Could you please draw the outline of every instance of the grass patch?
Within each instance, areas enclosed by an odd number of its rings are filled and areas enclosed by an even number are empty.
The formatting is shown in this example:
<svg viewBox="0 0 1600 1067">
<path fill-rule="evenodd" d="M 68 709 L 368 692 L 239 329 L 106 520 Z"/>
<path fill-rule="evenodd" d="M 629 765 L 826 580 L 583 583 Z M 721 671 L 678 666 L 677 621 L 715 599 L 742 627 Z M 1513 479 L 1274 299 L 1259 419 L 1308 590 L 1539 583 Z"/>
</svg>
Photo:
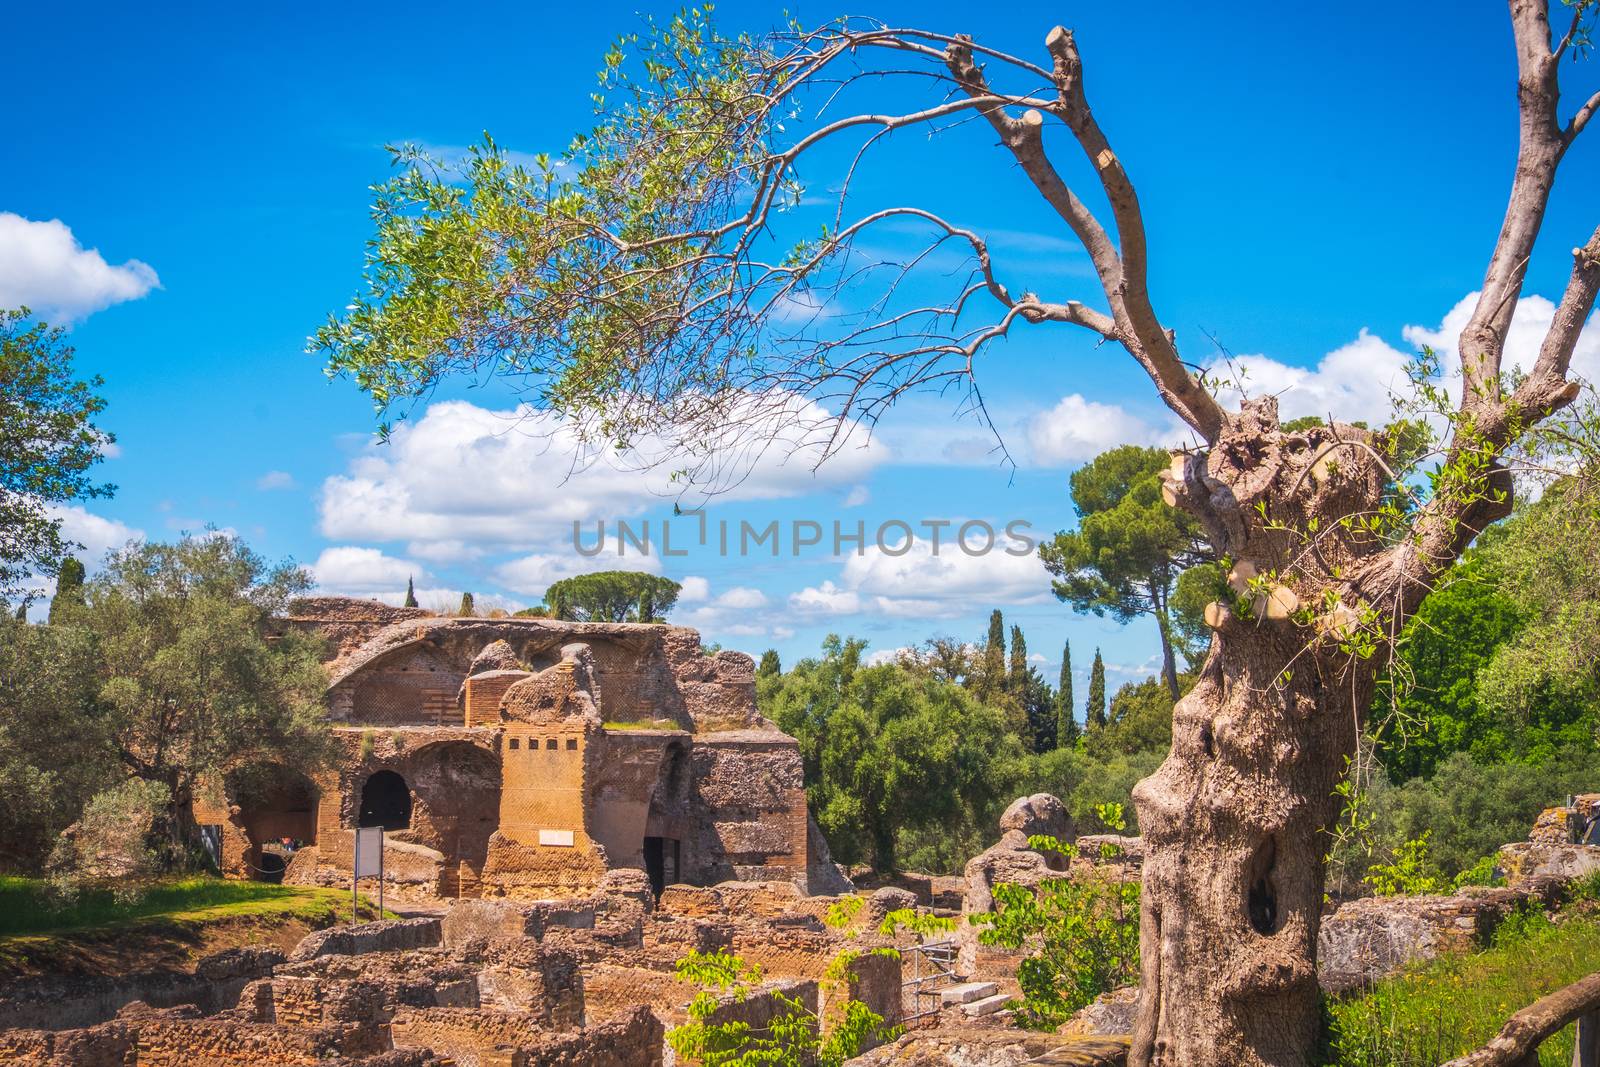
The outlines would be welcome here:
<svg viewBox="0 0 1600 1067">
<path fill-rule="evenodd" d="M 656 719 L 651 721 L 609 722 L 603 723 L 603 729 L 607 731 L 678 730 L 682 728 L 672 719 Z"/>
<path fill-rule="evenodd" d="M 239 917 L 270 916 L 304 919 L 317 925 L 349 914 L 350 896 L 346 891 L 324 888 L 285 886 L 257 882 L 198 877 L 159 881 L 120 895 L 107 888 L 87 888 L 68 898 L 55 897 L 42 880 L 10 876 L 0 878 L 0 938 L 49 934 L 152 921 L 199 923 Z M 364 900 L 363 918 L 376 918 L 376 910 Z"/>
<path fill-rule="evenodd" d="M 1581 914 L 1573 910 L 1555 922 L 1537 912 L 1512 917 L 1497 932 L 1492 946 L 1480 952 L 1441 957 L 1380 982 L 1363 995 L 1329 1002 L 1329 1052 L 1325 1062 L 1333 1067 L 1431 1067 L 1482 1046 L 1497 1034 L 1508 1017 L 1536 1000 L 1600 969 L 1600 922 L 1591 911 Z M 1539 1061 L 1542 1067 L 1568 1067 L 1572 1054 L 1572 1027 L 1543 1044 Z"/>
</svg>

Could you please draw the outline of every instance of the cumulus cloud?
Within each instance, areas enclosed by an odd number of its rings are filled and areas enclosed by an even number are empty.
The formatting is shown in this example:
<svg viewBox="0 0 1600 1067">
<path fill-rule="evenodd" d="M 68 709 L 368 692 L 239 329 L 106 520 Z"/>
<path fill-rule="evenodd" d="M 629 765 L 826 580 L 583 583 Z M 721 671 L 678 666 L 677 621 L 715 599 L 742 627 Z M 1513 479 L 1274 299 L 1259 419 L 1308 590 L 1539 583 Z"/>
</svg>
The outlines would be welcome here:
<svg viewBox="0 0 1600 1067">
<path fill-rule="evenodd" d="M 532 547 L 570 538 L 571 523 L 635 515 L 651 503 L 673 498 L 684 487 L 673 462 L 649 467 L 641 457 L 657 455 L 666 446 L 658 439 L 640 441 L 635 452 L 602 451 L 585 464 L 574 465 L 582 446 L 572 425 L 555 415 L 525 406 L 498 412 L 459 400 L 432 404 L 420 420 L 398 427 L 387 444 L 371 444 L 351 462 L 346 473 L 327 478 L 321 492 L 320 527 L 330 539 L 375 541 L 408 540 L 415 546 L 462 544 Z M 759 423 L 745 428 L 744 443 L 724 453 L 715 472 L 723 500 L 775 499 L 855 483 L 888 455 L 882 445 L 847 446 L 815 470 L 826 443 L 817 428 L 828 416 L 820 406 L 799 400 L 764 429 Z"/>
<path fill-rule="evenodd" d="M 597 571 L 616 569 L 576 555 L 534 553 L 508 562 L 495 569 L 494 576 L 498 583 L 516 592 L 541 598 L 550 585 L 559 580 Z M 659 573 L 661 564 L 657 556 L 632 556 L 627 566 L 623 569 Z"/>
<path fill-rule="evenodd" d="M 1532 295 L 1520 298 L 1506 337 L 1503 370 L 1527 371 L 1534 365 L 1541 344 L 1553 321 L 1555 304 L 1544 296 Z M 1447 313 L 1436 329 L 1408 325 L 1402 332 L 1406 341 L 1419 348 L 1427 345 L 1439 355 L 1448 379 L 1459 373 L 1458 340 L 1479 298 L 1475 291 L 1465 297 Z M 1600 317 L 1592 317 L 1586 324 L 1575 347 L 1571 367 L 1573 374 L 1600 385 Z"/>
<path fill-rule="evenodd" d="M 861 598 L 857 591 L 839 588 L 832 580 L 826 580 L 819 586 L 805 588 L 789 596 L 788 603 L 791 609 L 799 614 L 830 616 L 856 614 L 863 608 Z"/>
<path fill-rule="evenodd" d="M 1118 406 L 1089 400 L 1077 393 L 1062 398 L 1054 407 L 1031 418 L 1026 426 L 1026 438 L 1033 463 L 1044 466 L 1069 465 L 1086 462 L 1104 451 L 1125 444 L 1156 445 L 1170 442 L 1176 435 L 1171 429 L 1154 426 Z"/>
<path fill-rule="evenodd" d="M 901 555 L 899 544 L 890 543 L 887 550 L 875 544 L 845 560 L 837 583 L 830 580 L 790 595 L 788 605 L 794 613 L 818 616 L 866 613 L 899 618 L 951 618 L 967 613 L 972 602 L 1009 605 L 1044 603 L 1051 598 L 1049 576 L 1036 554 L 1011 555 L 1003 550 L 1007 543 L 1003 538 L 992 551 L 975 556 L 944 542 L 936 555 L 930 540 L 915 540 Z"/>
<path fill-rule="evenodd" d="M 324 549 L 310 569 L 319 588 L 326 593 L 359 596 L 399 592 L 402 597 L 408 582 L 416 578 L 428 579 L 428 573 L 411 561 L 390 556 L 376 548 L 357 546 L 337 546 Z"/>
<path fill-rule="evenodd" d="M 1459 337 L 1479 297 L 1475 291 L 1460 300 L 1436 326 L 1406 325 L 1401 332 L 1407 347 L 1404 352 L 1363 327 L 1354 340 L 1326 354 L 1314 367 L 1298 367 L 1260 354 L 1210 360 L 1206 373 L 1227 384 L 1218 392 L 1225 405 L 1235 407 L 1243 396 L 1277 395 L 1282 419 L 1312 416 L 1381 425 L 1393 417 L 1393 397 L 1410 395 L 1411 387 L 1406 371 L 1407 362 L 1425 345 L 1438 355 L 1444 389 L 1453 397 L 1459 397 Z M 1530 370 L 1556 310 L 1551 300 L 1537 294 L 1520 298 L 1507 335 L 1503 370 Z M 1572 373 L 1593 383 L 1600 378 L 1600 325 L 1592 318 L 1580 335 L 1572 363 Z"/>
<path fill-rule="evenodd" d="M 1206 373 L 1225 383 L 1218 396 L 1229 408 L 1236 408 L 1244 396 L 1278 395 L 1280 417 L 1286 420 L 1307 416 L 1327 417 L 1331 414 L 1342 422 L 1364 421 L 1375 426 L 1389 422 L 1393 408 L 1393 397 L 1410 389 L 1405 369 L 1410 357 L 1363 328 L 1356 339 L 1326 354 L 1313 369 L 1293 366 L 1263 355 L 1238 356 L 1226 361 L 1219 356 L 1208 365 Z"/>
<path fill-rule="evenodd" d="M 117 520 L 95 514 L 80 506 L 49 505 L 46 509 L 51 518 L 60 519 L 63 538 L 84 546 L 76 552 L 90 570 L 110 551 L 123 548 L 129 541 L 141 541 L 145 539 L 144 531 Z"/>
<path fill-rule="evenodd" d="M 709 598 L 709 582 L 706 578 L 699 576 L 688 576 L 681 581 L 678 604 L 686 604 L 703 602 Z"/>
<path fill-rule="evenodd" d="M 59 220 L 33 221 L 11 212 L 0 212 L 0 307 L 27 306 L 43 319 L 67 325 L 117 303 L 141 298 L 160 284 L 157 274 L 149 265 L 133 258 L 118 266 L 108 264 L 98 250 L 83 248 L 69 227 Z"/>
<path fill-rule="evenodd" d="M 869 651 L 862 659 L 863 666 L 874 666 L 897 662 L 903 657 L 911 654 L 915 651 L 907 645 L 890 649 L 880 649 Z"/>
<path fill-rule="evenodd" d="M 792 630 L 766 618 L 765 614 L 770 602 L 765 593 L 753 587 L 735 586 L 715 596 L 703 599 L 698 606 L 686 611 L 675 611 L 671 619 L 674 624 L 692 627 L 712 637 L 729 636 L 765 636 L 782 637 L 792 635 Z"/>
</svg>

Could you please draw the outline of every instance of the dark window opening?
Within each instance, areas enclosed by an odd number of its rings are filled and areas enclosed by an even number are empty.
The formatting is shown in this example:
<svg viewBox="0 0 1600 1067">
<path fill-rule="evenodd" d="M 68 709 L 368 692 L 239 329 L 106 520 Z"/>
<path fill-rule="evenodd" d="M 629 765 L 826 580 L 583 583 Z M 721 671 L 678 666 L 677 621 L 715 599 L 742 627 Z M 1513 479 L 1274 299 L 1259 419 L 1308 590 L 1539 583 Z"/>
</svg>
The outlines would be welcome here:
<svg viewBox="0 0 1600 1067">
<path fill-rule="evenodd" d="M 546 742 L 546 750 L 553 750 L 557 748 L 557 738 L 549 738 Z"/>
<path fill-rule="evenodd" d="M 643 854 L 647 876 L 654 894 L 659 898 L 665 887 L 680 881 L 681 844 L 678 840 L 659 837 L 645 837 L 643 843 Z"/>
<path fill-rule="evenodd" d="M 574 738 L 568 738 L 566 744 L 567 751 L 576 750 L 578 746 L 577 740 Z"/>
<path fill-rule="evenodd" d="M 380 770 L 371 775 L 363 785 L 358 827 L 380 827 L 389 831 L 409 828 L 412 810 L 412 802 L 409 789 L 401 775 L 389 770 Z"/>
<path fill-rule="evenodd" d="M 511 738 L 509 744 L 510 750 L 518 750 L 520 746 L 520 740 L 516 738 Z"/>
</svg>

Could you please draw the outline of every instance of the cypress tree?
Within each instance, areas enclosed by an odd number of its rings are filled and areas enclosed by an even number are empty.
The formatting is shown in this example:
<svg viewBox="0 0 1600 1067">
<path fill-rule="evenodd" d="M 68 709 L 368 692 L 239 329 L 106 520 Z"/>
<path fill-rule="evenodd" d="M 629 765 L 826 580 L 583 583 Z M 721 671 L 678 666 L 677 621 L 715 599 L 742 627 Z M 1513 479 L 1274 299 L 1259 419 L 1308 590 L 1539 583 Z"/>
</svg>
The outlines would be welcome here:
<svg viewBox="0 0 1600 1067">
<path fill-rule="evenodd" d="M 67 610 L 73 606 L 81 606 L 84 602 L 83 588 L 85 576 L 85 569 L 82 563 L 74 557 L 68 556 L 62 563 L 58 572 L 56 591 L 49 608 L 48 621 L 53 624 L 64 621 Z"/>
<path fill-rule="evenodd" d="M 1100 650 L 1097 648 L 1091 671 L 1085 725 L 1088 730 L 1105 726 L 1107 722 L 1107 718 L 1104 665 Z"/>
<path fill-rule="evenodd" d="M 403 606 L 409 608 L 415 608 L 419 606 L 415 595 L 413 578 L 408 575 L 408 582 L 406 594 Z"/>
<path fill-rule="evenodd" d="M 1080 735 L 1073 708 L 1070 641 L 1064 643 L 1057 695 L 1057 748 L 1071 747 Z"/>
<path fill-rule="evenodd" d="M 26 599 L 17 606 L 14 616 L 16 622 L 23 623 L 27 623 L 27 613 L 28 603 Z"/>
<path fill-rule="evenodd" d="M 1008 688 L 1015 694 L 1022 695 L 1027 684 L 1028 669 L 1026 643 L 1020 626 L 1015 625 L 1011 626 L 1011 645 L 1007 681 Z"/>
<path fill-rule="evenodd" d="M 473 594 L 470 592 L 464 592 L 462 598 L 458 614 L 463 617 L 473 617 L 475 614 L 475 606 Z"/>
<path fill-rule="evenodd" d="M 782 673 L 781 659 L 775 649 L 768 649 L 763 653 L 756 672 L 758 677 L 776 676 Z"/>
<path fill-rule="evenodd" d="M 982 688 L 989 691 L 1001 689 L 1004 685 L 1006 664 L 1005 651 L 1005 636 L 1002 612 L 998 609 L 993 609 L 991 616 L 987 641 L 984 652 Z"/>
</svg>

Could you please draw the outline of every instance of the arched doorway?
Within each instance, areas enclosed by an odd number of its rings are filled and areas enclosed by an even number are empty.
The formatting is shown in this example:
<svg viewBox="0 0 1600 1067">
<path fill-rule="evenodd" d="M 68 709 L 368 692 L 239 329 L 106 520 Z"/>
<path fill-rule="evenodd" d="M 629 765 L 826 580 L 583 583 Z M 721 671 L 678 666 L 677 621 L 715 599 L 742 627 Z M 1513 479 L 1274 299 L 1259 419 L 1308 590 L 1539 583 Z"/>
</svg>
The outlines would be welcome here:
<svg viewBox="0 0 1600 1067">
<path fill-rule="evenodd" d="M 243 830 L 248 844 L 243 856 L 246 874 L 257 881 L 281 882 L 290 859 L 298 848 L 316 843 L 317 815 L 319 792 L 315 784 L 303 774 L 277 764 L 259 764 L 233 770 L 225 780 L 230 801 L 238 810 L 233 822 Z"/>
<path fill-rule="evenodd" d="M 358 820 L 359 827 L 380 827 L 390 832 L 410 828 L 412 808 L 411 793 L 404 778 L 394 771 L 385 769 L 374 772 L 363 785 Z"/>
<path fill-rule="evenodd" d="M 428 744 L 409 756 L 406 769 L 414 790 L 415 806 L 408 839 L 439 851 L 446 858 L 438 892 L 442 897 L 478 896 L 478 881 L 487 860 L 489 841 L 499 823 L 501 792 L 501 764 L 498 755 L 479 745 L 465 740 Z"/>
<path fill-rule="evenodd" d="M 678 741 L 672 741 L 663 753 L 656 786 L 652 793 L 641 851 L 647 877 L 654 893 L 659 898 L 666 886 L 682 881 L 684 876 L 681 841 L 685 835 L 690 779 L 687 747 Z"/>
</svg>

